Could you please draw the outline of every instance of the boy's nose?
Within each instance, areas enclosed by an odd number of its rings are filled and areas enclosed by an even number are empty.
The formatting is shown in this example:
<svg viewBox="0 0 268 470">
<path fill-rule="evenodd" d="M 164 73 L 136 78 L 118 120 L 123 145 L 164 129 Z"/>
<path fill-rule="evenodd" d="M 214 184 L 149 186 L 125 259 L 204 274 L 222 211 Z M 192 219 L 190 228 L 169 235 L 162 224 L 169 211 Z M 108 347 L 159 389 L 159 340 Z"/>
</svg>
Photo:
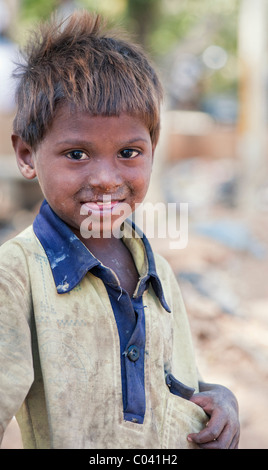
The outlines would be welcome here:
<svg viewBox="0 0 268 470">
<path fill-rule="evenodd" d="M 105 161 L 99 161 L 95 164 L 92 172 L 89 177 L 90 186 L 105 192 L 110 192 L 115 190 L 122 185 L 123 180 L 121 175 L 115 165 L 108 163 L 106 159 Z"/>
</svg>

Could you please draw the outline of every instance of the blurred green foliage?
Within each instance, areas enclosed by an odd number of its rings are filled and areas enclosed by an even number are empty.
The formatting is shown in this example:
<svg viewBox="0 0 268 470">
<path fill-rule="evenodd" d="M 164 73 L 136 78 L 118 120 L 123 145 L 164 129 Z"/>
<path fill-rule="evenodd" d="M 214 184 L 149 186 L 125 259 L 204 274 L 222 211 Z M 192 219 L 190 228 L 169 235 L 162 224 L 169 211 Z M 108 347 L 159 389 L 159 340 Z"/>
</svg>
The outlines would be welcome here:
<svg viewBox="0 0 268 470">
<path fill-rule="evenodd" d="M 237 46 L 237 29 L 240 0 L 74 0 L 72 3 L 78 7 L 102 13 L 114 23 L 119 22 L 120 26 L 129 31 L 134 38 L 144 46 L 156 63 L 163 67 L 168 56 L 177 49 L 185 48 L 187 52 L 201 57 L 202 52 L 200 48 L 202 43 L 204 49 L 212 44 L 220 46 L 228 53 L 228 63 L 224 69 L 205 74 L 203 86 L 203 92 L 216 93 L 228 90 L 235 91 L 237 79 L 236 54 Z M 16 30 L 16 40 L 22 44 L 25 39 L 28 31 L 37 20 L 46 18 L 60 6 L 65 6 L 68 0 L 20 0 L 20 6 L 17 20 L 18 26 Z"/>
<path fill-rule="evenodd" d="M 101 12 L 115 20 L 119 20 L 122 25 L 130 29 L 141 43 L 149 47 L 154 56 L 160 56 L 164 54 L 177 43 L 190 34 L 191 30 L 206 19 L 210 19 L 212 29 L 217 24 L 214 40 L 233 52 L 236 47 L 236 37 L 237 17 L 239 5 L 239 0 L 118 0 L 78 0 L 71 3 L 79 7 Z M 20 28 L 30 24 L 34 21 L 47 18 L 53 10 L 69 2 L 65 0 L 21 0 L 19 14 Z"/>
<path fill-rule="evenodd" d="M 22 0 L 20 4 L 20 20 L 22 24 L 26 24 L 40 19 L 46 19 L 57 6 L 57 0 L 37 0 L 39 1 L 31 0 Z"/>
</svg>

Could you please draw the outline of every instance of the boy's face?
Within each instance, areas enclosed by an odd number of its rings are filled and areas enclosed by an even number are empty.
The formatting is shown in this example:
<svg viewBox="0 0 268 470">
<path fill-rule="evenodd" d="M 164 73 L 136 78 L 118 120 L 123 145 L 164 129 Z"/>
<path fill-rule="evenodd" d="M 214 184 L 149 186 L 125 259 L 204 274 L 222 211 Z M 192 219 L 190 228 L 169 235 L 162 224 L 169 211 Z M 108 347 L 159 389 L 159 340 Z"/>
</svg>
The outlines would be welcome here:
<svg viewBox="0 0 268 470">
<path fill-rule="evenodd" d="M 71 112 L 68 106 L 62 106 L 58 111 L 49 130 L 35 152 L 22 142 L 20 138 L 13 136 L 13 143 L 21 172 L 27 178 L 33 178 L 37 176 L 44 196 L 56 214 L 70 226 L 76 234 L 80 234 L 80 227 L 83 220 L 88 216 L 100 222 L 100 231 L 104 230 L 104 220 L 108 221 L 115 227 L 117 219 L 121 225 L 120 208 L 124 210 L 126 218 L 135 208 L 135 204 L 142 202 L 146 194 L 149 185 L 154 152 L 149 132 L 141 120 L 126 114 L 122 114 L 118 117 L 111 117 L 93 116 L 81 111 Z"/>
</svg>

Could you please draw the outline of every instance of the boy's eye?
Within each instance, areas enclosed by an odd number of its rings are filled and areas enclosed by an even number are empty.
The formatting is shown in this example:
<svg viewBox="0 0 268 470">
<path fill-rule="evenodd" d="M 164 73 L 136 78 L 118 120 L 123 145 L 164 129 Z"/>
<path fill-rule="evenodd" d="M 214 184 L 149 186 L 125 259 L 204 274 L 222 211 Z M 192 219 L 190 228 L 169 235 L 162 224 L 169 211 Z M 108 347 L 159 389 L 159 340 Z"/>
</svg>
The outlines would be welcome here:
<svg viewBox="0 0 268 470">
<path fill-rule="evenodd" d="M 129 159 L 137 157 L 141 153 L 137 150 L 131 149 L 123 149 L 119 154 L 119 158 Z"/>
<path fill-rule="evenodd" d="M 85 152 L 84 152 L 81 150 L 74 150 L 66 154 L 67 157 L 73 160 L 84 160 L 88 158 L 88 157 Z"/>
</svg>

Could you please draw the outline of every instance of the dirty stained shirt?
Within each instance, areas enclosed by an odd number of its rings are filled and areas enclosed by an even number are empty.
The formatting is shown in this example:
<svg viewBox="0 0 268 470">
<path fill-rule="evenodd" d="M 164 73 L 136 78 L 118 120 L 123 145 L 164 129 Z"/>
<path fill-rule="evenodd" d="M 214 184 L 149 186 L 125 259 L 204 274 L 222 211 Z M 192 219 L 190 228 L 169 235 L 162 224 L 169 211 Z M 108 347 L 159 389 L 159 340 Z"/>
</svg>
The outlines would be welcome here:
<svg viewBox="0 0 268 470">
<path fill-rule="evenodd" d="M 14 414 L 18 419 L 25 448 L 35 449 L 146 448 L 191 448 L 196 446 L 186 440 L 190 432 L 197 432 L 205 426 L 207 417 L 203 410 L 189 400 L 195 388 L 198 392 L 198 376 L 187 315 L 176 278 L 167 261 L 157 254 L 153 254 L 145 237 L 136 238 L 132 225 L 125 223 L 123 241 L 131 252 L 140 277 L 132 299 L 119 287 L 117 279 L 111 270 L 101 264 L 61 220 L 53 212 L 45 201 L 34 224 L 0 247 L 0 436 Z"/>
<path fill-rule="evenodd" d="M 152 249 L 145 235 L 133 224 L 125 227 L 123 241 L 133 253 L 133 257 L 139 272 L 140 278 L 132 299 L 120 285 L 117 278 L 111 269 L 103 265 L 85 246 L 73 233 L 69 227 L 57 216 L 46 201 L 44 201 L 37 216 L 34 221 L 33 226 L 34 231 L 45 251 L 49 261 L 58 294 L 65 294 L 77 286 L 84 276 L 89 271 L 102 280 L 108 293 L 117 324 L 120 341 L 120 354 L 124 419 L 138 423 L 143 423 L 145 412 L 144 367 L 145 339 L 145 308 L 142 297 L 150 282 L 156 294 L 166 311 L 171 311 L 165 300 L 161 282 L 157 274 Z M 134 232 L 137 238 L 135 247 L 132 251 Z"/>
</svg>

